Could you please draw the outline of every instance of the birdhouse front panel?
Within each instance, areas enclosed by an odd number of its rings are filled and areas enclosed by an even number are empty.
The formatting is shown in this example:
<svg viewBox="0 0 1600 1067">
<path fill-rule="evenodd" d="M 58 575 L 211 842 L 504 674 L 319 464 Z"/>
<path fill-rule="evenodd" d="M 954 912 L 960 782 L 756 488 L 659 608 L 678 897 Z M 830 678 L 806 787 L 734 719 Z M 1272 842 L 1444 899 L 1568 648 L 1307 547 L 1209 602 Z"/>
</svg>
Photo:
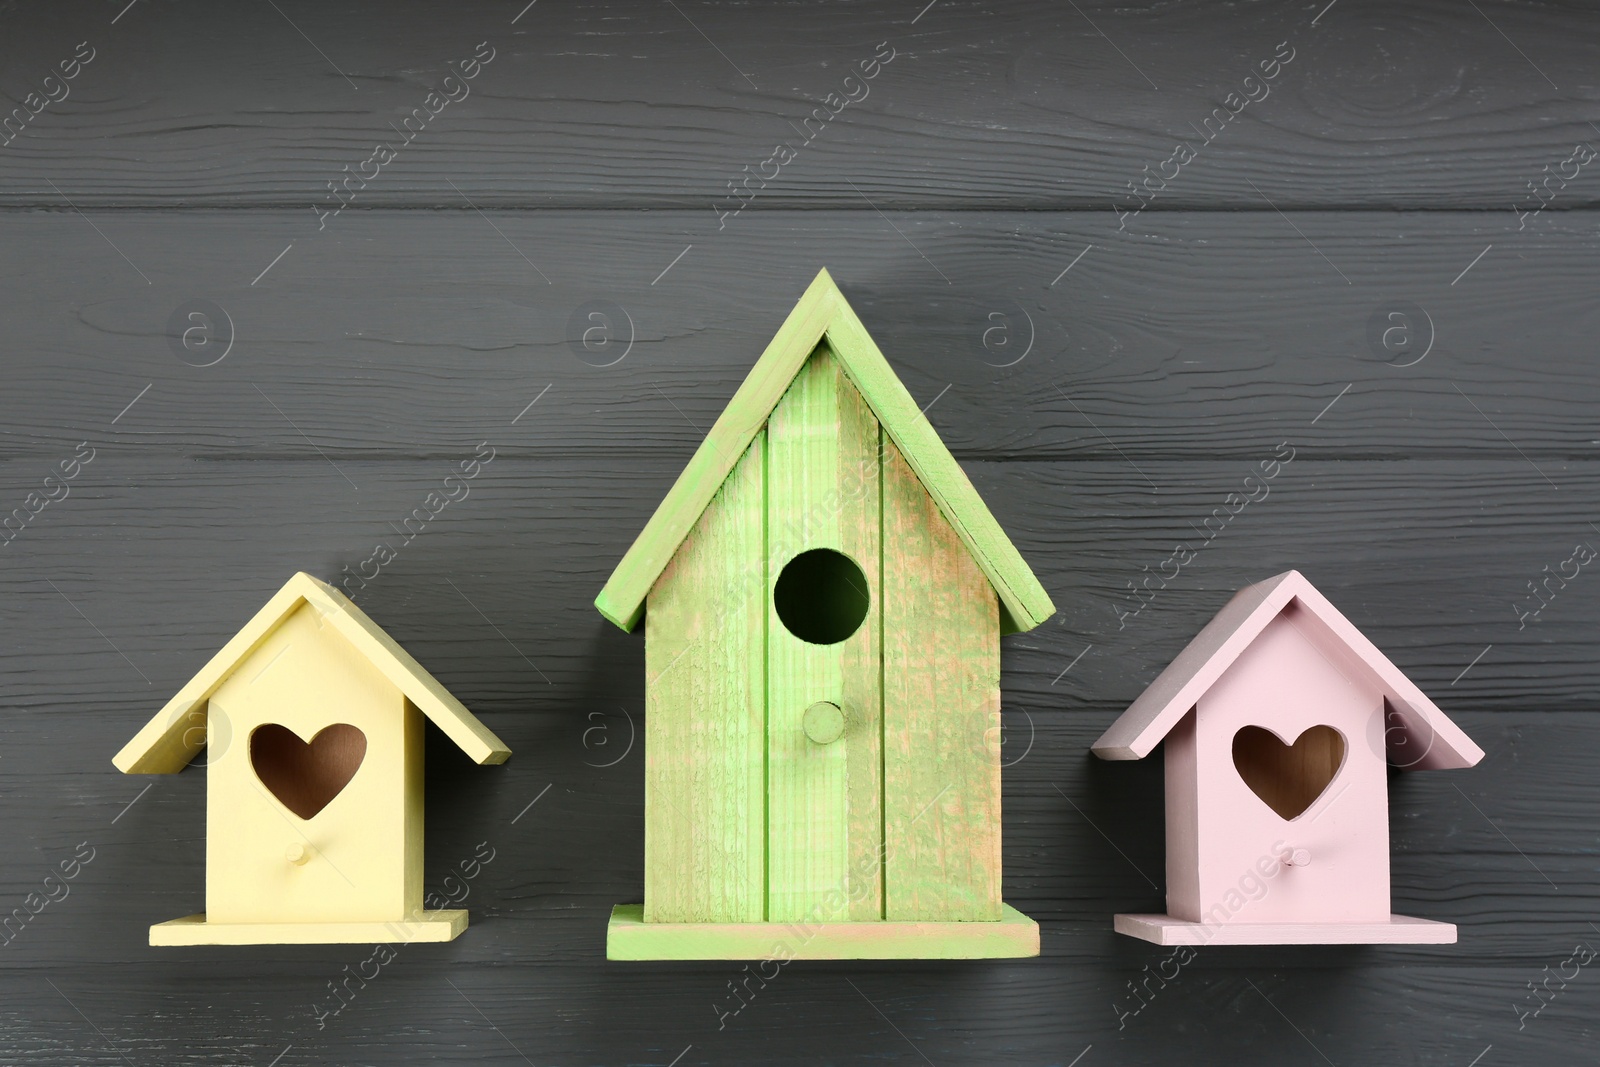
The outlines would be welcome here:
<svg viewBox="0 0 1600 1067">
<path fill-rule="evenodd" d="M 832 352 L 823 344 L 813 352 L 653 587 L 646 612 L 647 748 L 645 919 L 654 922 L 993 920 L 1000 919 L 999 606 L 993 589 Z"/>
<path fill-rule="evenodd" d="M 207 786 L 208 801 L 206 918 L 210 923 L 267 923 L 401 920 L 421 904 L 421 790 L 405 790 L 407 775 L 421 781 L 423 716 L 388 678 L 307 603 L 295 610 L 245 657 L 209 699 Z"/>
<path fill-rule="evenodd" d="M 1195 922 L 1385 922 L 1390 915 L 1386 761 L 1382 750 L 1384 694 L 1367 674 L 1347 670 L 1303 610 L 1292 604 L 1270 622 L 1198 701 L 1190 758 L 1194 766 L 1196 835 L 1169 835 L 1169 910 L 1173 916 Z M 1183 795 L 1181 783 L 1168 782 L 1169 795 Z"/>
<path fill-rule="evenodd" d="M 770 921 L 882 919 L 883 897 L 879 855 L 883 838 L 881 585 L 878 422 L 830 352 L 819 346 L 773 411 L 767 427 L 767 554 L 771 591 L 767 629 L 768 917 Z M 843 902 L 830 908 L 828 891 L 843 889 Z"/>
</svg>

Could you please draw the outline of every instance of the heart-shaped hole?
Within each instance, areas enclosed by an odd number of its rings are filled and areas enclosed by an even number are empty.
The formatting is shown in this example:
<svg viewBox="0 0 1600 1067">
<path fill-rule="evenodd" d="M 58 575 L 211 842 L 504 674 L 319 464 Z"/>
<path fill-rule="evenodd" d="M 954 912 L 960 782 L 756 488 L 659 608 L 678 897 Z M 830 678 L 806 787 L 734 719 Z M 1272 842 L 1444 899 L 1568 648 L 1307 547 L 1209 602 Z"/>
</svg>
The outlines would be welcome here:
<svg viewBox="0 0 1600 1067">
<path fill-rule="evenodd" d="M 363 761 L 366 749 L 366 737 L 360 729 L 350 724 L 338 723 L 324 728 L 308 743 L 286 727 L 276 724 L 265 724 L 252 731 L 250 742 L 251 763 L 258 778 L 281 803 L 301 819 L 309 820 L 326 807 L 350 782 Z"/>
<path fill-rule="evenodd" d="M 1322 795 L 1341 767 L 1345 757 L 1346 745 L 1343 735 L 1330 725 L 1316 725 L 1305 730 L 1292 745 L 1286 745 L 1278 735 L 1260 726 L 1244 726 L 1235 735 L 1232 746 L 1233 761 L 1240 776 L 1258 797 L 1285 820 L 1293 820 L 1303 813 Z"/>
</svg>

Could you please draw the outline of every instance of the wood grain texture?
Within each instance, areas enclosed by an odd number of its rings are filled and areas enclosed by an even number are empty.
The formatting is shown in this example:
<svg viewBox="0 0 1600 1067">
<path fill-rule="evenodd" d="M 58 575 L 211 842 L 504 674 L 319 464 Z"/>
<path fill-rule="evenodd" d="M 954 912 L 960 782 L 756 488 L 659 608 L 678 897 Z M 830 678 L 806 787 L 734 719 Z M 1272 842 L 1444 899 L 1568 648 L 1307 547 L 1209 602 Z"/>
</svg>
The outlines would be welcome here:
<svg viewBox="0 0 1600 1067">
<path fill-rule="evenodd" d="M 647 923 L 639 905 L 618 905 L 607 927 L 607 958 L 614 960 L 712 960 L 757 961 L 757 969 L 780 967 L 793 960 L 966 960 L 1029 957 L 1039 955 L 1039 926 L 1013 908 L 1005 907 L 999 919 L 991 922 L 887 920 L 789 923 Z"/>
<path fill-rule="evenodd" d="M 1400 10 L 1382 0 L 1345 0 L 1319 17 L 1322 5 L 1057 5 L 1040 0 L 997 7 L 948 1 L 919 16 L 919 5 L 825 3 L 766 11 L 723 1 L 666 7 L 616 0 L 568 8 L 494 4 L 479 0 L 440 10 L 414 0 L 392 6 L 382 27 L 357 10 L 304 7 L 196 13 L 172 1 L 144 4 L 111 25 L 115 12 L 84 0 L 17 15 L 4 52 L 7 94 L 18 101 L 87 37 L 98 52 L 59 105 L 48 105 L 0 155 L 7 205 L 63 207 L 50 181 L 78 203 L 183 206 L 281 205 L 315 232 L 314 206 L 336 207 L 326 183 L 362 173 L 378 142 L 399 150 L 372 181 L 344 186 L 354 206 L 326 225 L 334 231 L 364 206 L 395 206 L 694 207 L 699 238 L 719 233 L 718 204 L 735 203 L 727 183 L 775 170 L 761 165 L 781 142 L 798 151 L 752 202 L 723 232 L 770 206 L 934 207 L 1090 207 L 1116 225 L 1112 202 L 1136 203 L 1126 186 L 1152 176 L 1159 206 L 1284 207 L 1466 207 L 1505 210 L 1578 142 L 1591 140 L 1596 89 L 1587 47 L 1588 8 L 1581 3 L 1499 3 L 1483 12 L 1444 0 L 1415 0 Z M 397 128 L 443 84 L 483 41 L 495 57 L 406 145 Z M 874 79 L 845 81 L 882 41 L 895 53 Z M 1562 192 L 1557 205 L 1594 205 L 1599 186 L 1581 179 Z M 1286 42 L 1294 57 L 1263 87 L 1259 67 Z M 1199 152 L 1176 176 L 1160 167 L 1181 140 Z M 1220 106 L 1238 115 L 1214 122 L 1209 144 L 1204 124 Z"/>
<path fill-rule="evenodd" d="M 205 664 L 208 640 L 234 632 L 298 566 L 331 577 L 368 556 L 380 538 L 400 553 L 356 600 L 475 713 L 571 709 L 619 717 L 610 732 L 628 733 L 617 706 L 642 707 L 644 671 L 639 636 L 603 631 L 591 597 L 679 467 L 677 456 L 617 465 L 603 458 L 500 457 L 476 480 L 470 498 L 444 511 L 408 544 L 390 526 L 424 498 L 441 468 L 437 459 L 343 460 L 339 465 L 363 487 L 359 495 L 322 459 L 237 463 L 174 459 L 129 449 L 103 451 L 73 486 L 3 550 L 9 557 L 0 609 L 14 668 L 0 674 L 0 700 L 26 714 L 83 710 L 107 716 L 106 757 Z M 1041 578 L 1064 610 L 1044 628 L 1003 640 L 1006 706 L 1104 713 L 1102 728 L 1136 697 L 1239 587 L 1296 564 L 1388 656 L 1447 711 L 1586 713 L 1600 694 L 1589 667 L 1589 634 L 1600 621 L 1600 603 L 1584 594 L 1586 575 L 1520 629 L 1515 605 L 1528 602 L 1527 582 L 1583 538 L 1600 483 L 1600 470 L 1572 463 L 1564 490 L 1552 491 L 1521 458 L 1328 461 L 1300 457 L 1146 607 L 1120 627 L 1118 611 L 1131 609 L 1129 584 L 1156 570 L 1180 540 L 1200 543 L 1193 526 L 1232 492 L 1243 469 L 1227 458 L 1150 468 L 1166 485 L 1158 498 L 1125 461 L 967 462 L 974 483 L 1026 556 L 1042 560 Z M 536 581 L 507 582 L 531 546 L 538 546 Z M 1334 518 L 1359 514 L 1366 536 L 1354 541 Z M 96 561 L 131 563 L 115 575 Z M 239 544 L 255 546 L 249 562 L 240 563 Z M 74 606 L 110 639 L 106 644 Z"/>
<path fill-rule="evenodd" d="M 644 916 L 650 922 L 760 922 L 766 908 L 767 825 L 766 774 L 767 747 L 765 493 L 765 433 L 758 433 L 653 587 L 649 596 L 645 630 L 645 728 L 646 800 Z"/>
<path fill-rule="evenodd" d="M 1000 653 L 999 611 L 996 594 L 896 448 L 886 440 L 882 460 L 883 533 L 884 769 L 886 794 L 899 800 L 885 812 L 886 918 L 997 921 L 1001 906 Z"/>
<path fill-rule="evenodd" d="M 643 767 L 639 750 L 614 767 L 602 769 L 584 707 L 542 713 L 522 711 L 487 716 L 519 752 L 501 771 L 485 772 L 429 735 L 425 891 L 434 894 L 485 839 L 499 856 L 468 884 L 472 926 L 446 957 L 464 967 L 588 963 L 603 955 L 606 917 L 643 884 Z M 1471 713 L 1461 721 L 1491 749 L 1484 765 L 1462 773 L 1406 773 L 1393 781 L 1391 824 L 1394 910 L 1459 924 L 1462 942 L 1448 955 L 1380 955 L 1375 965 L 1473 967 L 1513 964 L 1537 972 L 1548 934 L 1583 927 L 1600 884 L 1589 858 L 1600 793 L 1577 782 L 1598 738 L 1586 717 L 1565 713 Z M 85 838 L 97 852 L 64 901 L 46 907 L 4 949 L 8 969 L 39 974 L 106 966 L 226 974 L 247 963 L 259 974 L 308 974 L 308 963 L 355 962 L 339 953 L 311 955 L 273 947 L 235 956 L 152 957 L 146 942 L 150 918 L 193 910 L 204 879 L 204 775 L 163 778 L 119 818 L 140 792 L 113 771 L 89 770 L 57 749 L 59 735 L 106 743 L 115 736 L 103 714 L 54 712 L 50 734 L 29 716 L 8 718 L 3 738 L 10 754 L 0 785 L 7 798 L 32 798 L 44 822 L 6 826 L 4 841 L 18 859 L 0 872 L 8 912 Z M 1159 763 L 1106 764 L 1081 755 L 1111 713 L 1045 714 L 1035 707 L 1005 712 L 1006 899 L 1043 926 L 1044 956 L 1096 971 L 1112 983 L 1126 959 L 1110 926 L 1112 913 L 1163 911 L 1162 775 Z M 1315 968 L 1319 960 L 1254 956 L 1252 966 Z M 609 729 L 625 741 L 626 722 L 619 715 Z"/>
<path fill-rule="evenodd" d="M 774 584 L 795 556 L 816 549 L 830 549 L 855 562 L 869 598 L 866 615 L 851 635 L 831 644 L 816 644 L 791 634 L 772 601 L 767 618 L 768 921 L 881 920 L 884 906 L 881 853 L 886 798 L 883 794 L 880 533 L 879 483 L 876 474 L 880 436 L 879 424 L 829 351 L 821 346 L 810 358 L 774 410 L 767 429 L 767 553 Z M 810 741 L 802 728 L 805 709 L 818 700 L 835 702 L 846 716 L 843 736 L 827 746 Z"/>
<path fill-rule="evenodd" d="M 77 849 L 96 858 L 0 948 L 0 1060 L 41 1064 L 591 1063 L 704 1065 L 733 1063 L 1148 1064 L 1503 1064 L 1580 1061 L 1596 1037 L 1592 964 L 1522 1027 L 1529 987 L 1595 935 L 1600 603 L 1583 573 L 1520 628 L 1534 582 L 1595 536 L 1595 174 L 1588 166 L 1532 218 L 1529 188 L 1596 135 L 1590 6 L 1576 2 L 1322 0 L 1298 5 L 908 4 L 451 5 L 219 7 L 69 2 L 0 10 L 0 93 L 12 108 L 85 39 L 98 55 L 0 156 L 0 518 L 12 516 L 0 563 L 0 917 L 31 909 Z M 607 914 L 646 884 L 643 642 L 596 617 L 591 601 L 807 281 L 824 264 L 1057 605 L 1056 619 L 1002 642 L 1005 897 L 1042 926 L 1042 958 L 1008 963 L 796 963 L 770 982 L 736 964 L 620 964 L 601 959 Z M 1235 589 L 1298 566 L 1489 753 L 1475 769 L 1391 779 L 1394 910 L 1458 924 L 1456 946 L 1204 949 L 1171 980 L 1170 952 L 1113 933 L 1113 912 L 1162 910 L 1163 806 L 1160 761 L 1106 765 L 1086 750 Z M 408 947 L 373 980 L 365 946 L 150 949 L 149 918 L 192 911 L 204 871 L 204 771 L 134 782 L 107 759 L 295 569 L 337 579 L 381 542 L 400 551 L 355 599 L 518 753 L 487 772 L 429 727 L 426 891 L 452 890 L 474 921 L 456 942 Z M 482 40 L 497 56 L 351 206 L 320 229 L 313 205 Z M 717 203 L 886 39 L 898 54 L 753 203 L 719 230 Z M 1116 206 L 1285 39 L 1297 52 L 1280 76 L 1120 231 Z M 1129 596 L 1286 439 L 1296 460 L 1124 626 Z M 199 298 L 230 314 L 238 337 L 227 359 L 199 368 L 167 323 Z M 498 451 L 470 491 L 408 537 L 416 508 L 485 439 Z M 1431 320 L 1436 344 L 1419 364 L 1368 340 L 1407 301 Z M 591 300 L 612 301 L 611 349 L 569 343 L 569 321 Z M 92 447 L 65 499 L 29 499 Z M 480 841 L 496 858 L 464 878 Z"/>
<path fill-rule="evenodd" d="M 648 588 L 741 453 L 767 419 L 815 349 L 824 344 L 974 558 L 1000 596 L 1003 632 L 1031 629 L 1055 613 L 1054 606 L 923 415 L 825 268 L 819 270 L 735 393 L 597 597 L 596 606 L 604 616 L 628 631 L 637 623 Z"/>
<path fill-rule="evenodd" d="M 1585 215 L 1549 213 L 1522 235 L 1511 212 L 1297 212 L 1293 227 L 1273 212 L 1168 212 L 1137 238 L 1084 213 L 934 212 L 892 217 L 916 249 L 880 218 L 851 212 L 759 212 L 742 230 L 696 246 L 653 287 L 650 283 L 688 243 L 683 213 L 494 213 L 494 223 L 525 253 L 547 248 L 548 287 L 483 219 L 469 212 L 361 212 L 328 243 L 311 244 L 282 212 L 87 212 L 153 282 L 150 287 L 74 212 L 0 213 L 0 241 L 18 257 L 0 313 L 8 339 L 0 456 L 38 459 L 39 474 L 17 467 L 12 507 L 82 441 L 198 458 L 471 457 L 478 441 L 533 455 L 670 456 L 675 477 L 733 396 L 787 308 L 826 264 L 932 426 L 957 458 L 1096 458 L 1177 463 L 1199 456 L 1261 459 L 1287 437 L 1313 455 L 1338 458 L 1531 457 L 1559 486 L 1565 465 L 1594 457 L 1593 309 L 1568 289 L 1590 276 L 1600 237 Z M 168 318 L 200 298 L 231 314 L 237 341 L 224 361 L 193 368 L 175 356 Z M 1419 364 L 1373 349 L 1366 335 L 1371 317 L 1410 300 L 1432 320 L 1435 346 Z M 571 316 L 594 298 L 618 304 L 612 341 L 636 340 L 620 363 L 568 343 Z M 250 281 L 291 243 L 295 247 L 252 288 Z M 641 505 L 663 499 L 670 476 Z M 1427 319 L 1409 325 L 1420 346 Z"/>
</svg>

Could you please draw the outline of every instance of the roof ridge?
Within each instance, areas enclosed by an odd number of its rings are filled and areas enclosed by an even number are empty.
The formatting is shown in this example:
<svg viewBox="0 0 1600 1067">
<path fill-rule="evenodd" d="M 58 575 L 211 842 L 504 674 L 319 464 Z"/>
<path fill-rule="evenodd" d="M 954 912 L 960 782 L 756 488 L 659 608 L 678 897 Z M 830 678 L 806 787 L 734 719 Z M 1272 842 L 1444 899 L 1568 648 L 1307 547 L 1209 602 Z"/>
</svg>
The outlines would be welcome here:
<svg viewBox="0 0 1600 1067">
<path fill-rule="evenodd" d="M 509 757 L 510 749 L 352 601 L 336 589 L 304 572 L 296 572 L 125 745 L 112 762 L 125 773 L 176 773 L 182 770 L 206 744 L 207 731 L 196 730 L 192 715 L 203 708 L 222 683 L 302 604 L 311 606 L 478 764 L 499 764 Z"/>
<path fill-rule="evenodd" d="M 641 618 L 649 591 L 816 347 L 826 339 L 832 353 L 995 590 L 1001 604 L 1004 631 L 1030 630 L 1055 613 L 1053 603 L 881 353 L 825 267 L 817 274 L 609 578 L 594 603 L 603 616 L 625 630 L 632 630 Z"/>
<path fill-rule="evenodd" d="M 1421 733 L 1425 727 L 1429 742 L 1422 756 L 1406 765 L 1424 768 L 1472 767 L 1485 753 L 1298 570 L 1290 570 L 1240 589 L 1122 714 L 1105 731 L 1091 748 L 1098 757 L 1112 760 L 1139 759 L 1149 754 L 1222 675 L 1292 603 L 1298 603 L 1347 650 L 1385 693 L 1402 734 Z"/>
</svg>

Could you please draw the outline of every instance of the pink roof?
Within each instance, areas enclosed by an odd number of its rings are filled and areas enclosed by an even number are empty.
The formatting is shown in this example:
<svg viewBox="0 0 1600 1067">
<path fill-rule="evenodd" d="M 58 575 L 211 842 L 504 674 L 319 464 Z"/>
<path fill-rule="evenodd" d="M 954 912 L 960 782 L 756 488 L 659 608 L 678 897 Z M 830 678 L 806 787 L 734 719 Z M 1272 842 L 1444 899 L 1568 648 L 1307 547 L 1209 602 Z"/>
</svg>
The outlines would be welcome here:
<svg viewBox="0 0 1600 1067">
<path fill-rule="evenodd" d="M 1364 676 L 1384 692 L 1394 719 L 1385 726 L 1389 753 L 1401 766 L 1429 769 L 1461 768 L 1475 765 L 1485 753 L 1347 619 L 1301 573 L 1292 570 L 1240 590 L 1100 738 L 1093 747 L 1094 754 L 1108 760 L 1140 759 L 1151 751 L 1275 618 L 1295 601 L 1307 613 L 1306 622 L 1319 633 L 1341 668 Z"/>
</svg>

